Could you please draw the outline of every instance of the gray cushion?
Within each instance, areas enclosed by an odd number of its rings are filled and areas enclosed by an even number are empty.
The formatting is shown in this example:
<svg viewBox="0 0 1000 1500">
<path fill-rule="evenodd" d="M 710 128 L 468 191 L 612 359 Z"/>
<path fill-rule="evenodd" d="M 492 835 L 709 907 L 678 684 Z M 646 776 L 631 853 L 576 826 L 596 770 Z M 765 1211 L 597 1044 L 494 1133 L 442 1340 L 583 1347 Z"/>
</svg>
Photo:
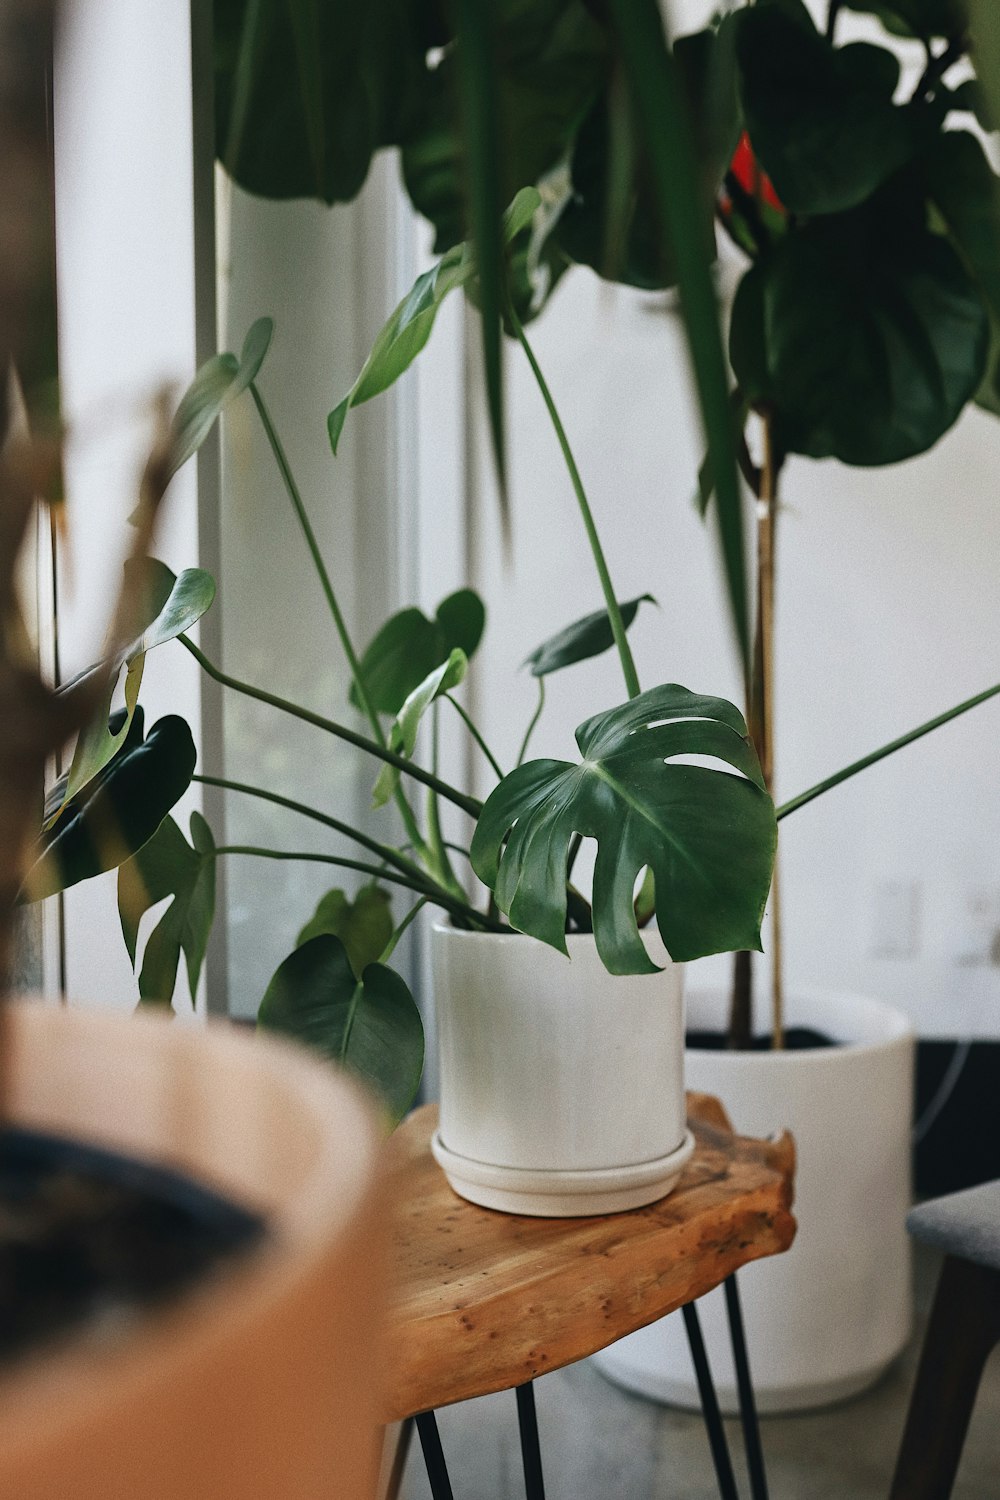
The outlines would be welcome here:
<svg viewBox="0 0 1000 1500">
<path fill-rule="evenodd" d="M 1000 1271 L 1000 1180 L 958 1192 L 917 1206 L 908 1215 L 907 1226 L 914 1237 L 947 1253 Z"/>
</svg>

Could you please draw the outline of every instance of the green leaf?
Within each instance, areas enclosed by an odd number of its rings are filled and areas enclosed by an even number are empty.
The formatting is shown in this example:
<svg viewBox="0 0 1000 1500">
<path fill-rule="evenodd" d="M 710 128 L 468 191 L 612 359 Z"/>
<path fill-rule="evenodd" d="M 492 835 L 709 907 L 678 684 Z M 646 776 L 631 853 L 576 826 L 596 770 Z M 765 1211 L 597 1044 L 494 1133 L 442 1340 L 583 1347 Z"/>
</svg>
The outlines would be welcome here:
<svg viewBox="0 0 1000 1500">
<path fill-rule="evenodd" d="M 914 147 L 910 113 L 892 103 L 900 66 L 888 49 L 859 42 L 836 49 L 810 26 L 806 26 L 771 4 L 742 10 L 736 18 L 736 46 L 744 119 L 757 157 L 785 207 L 792 212 L 827 214 L 846 210 L 864 201 L 909 158 Z"/>
<path fill-rule="evenodd" d="M 716 511 L 731 614 L 745 677 L 750 675 L 750 633 L 741 493 L 731 415 L 728 373 L 720 338 L 715 288 L 700 219 L 698 179 L 691 146 L 691 132 L 672 55 L 664 35 L 661 15 L 655 0 L 608 0 L 608 12 L 618 39 L 623 67 L 647 146 L 658 208 L 666 227 L 675 263 L 693 369 L 704 424 L 716 496 Z"/>
<path fill-rule="evenodd" d="M 740 712 L 724 700 L 700 697 L 677 685 L 664 685 L 587 721 L 576 731 L 581 763 L 547 760 L 527 762 L 504 779 L 486 802 L 470 848 L 473 867 L 515 927 L 565 952 L 567 854 L 574 834 L 597 840 L 593 900 L 595 940 L 604 965 L 612 973 L 649 973 L 653 968 L 638 935 L 633 899 L 636 879 L 647 866 L 654 876 L 657 923 L 667 949 L 677 962 L 721 951 L 759 948 L 761 920 L 770 883 L 776 840 L 775 810 L 763 787 L 759 765 Z M 675 760 L 680 756 L 709 757 L 733 767 L 740 775 Z"/>
<path fill-rule="evenodd" d="M 248 192 L 270 198 L 312 197 L 327 203 L 350 201 L 362 187 L 376 148 L 398 141 L 427 75 L 424 9 L 405 0 L 370 0 L 364 4 L 336 0 L 214 0 L 216 152 L 231 176 Z"/>
<path fill-rule="evenodd" d="M 247 334 L 239 361 L 232 353 L 221 353 L 208 360 L 199 370 L 180 402 L 172 423 L 168 467 L 169 478 L 199 449 L 209 435 L 224 408 L 256 378 L 273 336 L 273 321 L 269 318 L 261 318 L 254 323 Z"/>
<path fill-rule="evenodd" d="M 335 935 L 323 934 L 310 939 L 283 961 L 270 981 L 259 1010 L 258 1027 L 292 1037 L 349 1070 L 377 1094 L 394 1125 L 403 1117 L 416 1096 L 423 1065 L 424 1040 L 419 1011 L 404 981 L 392 970 L 378 963 L 368 964 L 360 981 L 355 979 L 344 944 Z"/>
<path fill-rule="evenodd" d="M 954 422 L 979 385 L 985 369 L 989 334 L 987 312 L 961 260 L 944 238 L 926 229 L 923 193 L 905 180 L 861 209 L 815 221 L 787 236 L 768 259 L 760 261 L 743 279 L 734 304 L 730 346 L 736 378 L 749 397 L 774 404 L 777 439 L 782 450 L 866 466 L 896 462 L 928 450 Z"/>
<path fill-rule="evenodd" d="M 118 754 L 65 806 L 58 821 L 40 836 L 37 858 L 26 878 L 24 889 L 27 900 L 36 900 L 68 888 L 81 881 L 119 866 L 144 846 L 191 783 L 197 756 L 188 724 L 176 715 L 159 719 L 143 742 L 141 710 L 137 710 Z"/>
<path fill-rule="evenodd" d="M 409 694 L 391 728 L 388 743 L 391 750 L 411 758 L 414 753 L 420 722 L 433 701 L 461 682 L 466 674 L 468 662 L 464 652 L 456 647 L 446 660 Z M 373 808 L 379 808 L 390 800 L 399 784 L 400 770 L 387 762 L 382 765 L 373 790 Z"/>
<path fill-rule="evenodd" d="M 528 656 L 522 665 L 530 666 L 532 676 L 539 678 L 566 667 L 602 654 L 615 644 L 609 615 L 606 609 L 584 616 L 548 639 Z M 628 630 L 636 616 L 641 602 L 657 603 L 651 594 L 647 593 L 619 605 L 624 626 Z"/>
<path fill-rule="evenodd" d="M 365 650 L 360 662 L 361 672 L 372 704 L 380 713 L 397 715 L 408 695 L 437 667 L 446 660 L 453 649 L 460 648 L 470 660 L 479 646 L 485 624 L 485 609 L 479 596 L 473 590 L 461 589 L 440 602 L 433 622 L 416 607 L 406 608 L 390 618 L 381 628 Z M 349 695 L 353 707 L 362 707 L 353 683 Z"/>
<path fill-rule="evenodd" d="M 215 912 L 215 843 L 208 825 L 199 812 L 192 812 L 190 826 L 192 842 L 189 846 L 175 820 L 167 816 L 151 839 L 130 860 L 120 866 L 118 877 L 118 907 L 126 947 L 135 968 L 139 925 L 144 913 L 168 896 L 173 898 L 146 942 L 139 982 L 141 1002 L 169 1006 L 172 1000 L 181 953 L 185 956 L 190 995 L 193 1004 Z"/>
<path fill-rule="evenodd" d="M 355 383 L 326 419 L 332 452 L 336 453 L 348 410 L 385 391 L 407 370 L 429 339 L 439 307 L 448 293 L 471 282 L 477 274 L 477 266 L 471 245 L 461 244 L 454 247 L 432 268 L 420 276 L 407 296 L 401 301 L 379 333 Z M 504 215 L 503 230 L 505 243 L 509 244 L 522 229 L 541 201 L 534 188 L 520 191 Z"/>
<path fill-rule="evenodd" d="M 200 569 L 187 569 L 177 578 L 166 565 L 152 557 L 125 564 L 125 585 L 137 602 L 134 619 L 140 633 L 110 661 L 91 670 L 106 672 L 105 692 L 93 718 L 79 736 L 60 802 L 51 806 L 47 800 L 46 824 L 59 817 L 62 806 L 77 796 L 112 759 L 124 743 L 136 709 L 146 653 L 186 632 L 206 613 L 215 598 L 216 586 L 210 574 Z M 114 731 L 109 724 L 109 715 L 123 665 L 126 669 L 124 690 L 125 716 L 117 717 Z"/>
<path fill-rule="evenodd" d="M 373 882 L 360 888 L 352 901 L 342 889 L 332 889 L 320 898 L 313 916 L 299 933 L 296 942 L 297 948 L 320 934 L 331 934 L 343 941 L 354 975 L 359 978 L 367 966 L 380 958 L 392 938 L 393 928 L 389 893 Z"/>
<path fill-rule="evenodd" d="M 969 17 L 969 34 L 978 77 L 986 96 L 990 120 L 1000 119 L 1000 9 L 993 0 L 966 0 Z"/>
</svg>

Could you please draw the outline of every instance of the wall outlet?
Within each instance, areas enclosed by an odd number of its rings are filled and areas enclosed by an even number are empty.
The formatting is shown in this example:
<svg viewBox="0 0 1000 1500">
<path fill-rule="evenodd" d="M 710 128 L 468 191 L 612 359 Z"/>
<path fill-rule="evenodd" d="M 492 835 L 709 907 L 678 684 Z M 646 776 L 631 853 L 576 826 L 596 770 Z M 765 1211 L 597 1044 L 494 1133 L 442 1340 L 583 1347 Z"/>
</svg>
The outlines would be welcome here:
<svg viewBox="0 0 1000 1500">
<path fill-rule="evenodd" d="M 959 885 L 955 890 L 946 939 L 947 960 L 956 967 L 1000 967 L 1000 885 L 989 882 L 970 882 Z"/>
</svg>

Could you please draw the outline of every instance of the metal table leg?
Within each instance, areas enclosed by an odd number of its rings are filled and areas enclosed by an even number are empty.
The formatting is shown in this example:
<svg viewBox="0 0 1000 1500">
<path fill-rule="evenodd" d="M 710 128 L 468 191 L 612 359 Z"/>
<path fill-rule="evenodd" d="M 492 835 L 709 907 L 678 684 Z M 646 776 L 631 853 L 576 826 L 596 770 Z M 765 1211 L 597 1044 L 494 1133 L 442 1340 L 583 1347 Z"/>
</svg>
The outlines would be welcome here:
<svg viewBox="0 0 1000 1500">
<path fill-rule="evenodd" d="M 740 1500 L 737 1489 L 717 1398 L 701 1331 L 699 1319 L 694 1302 L 683 1305 L 682 1311 L 698 1384 L 703 1413 L 720 1493 L 721 1500 Z"/>
<path fill-rule="evenodd" d="M 516 1389 L 518 1420 L 525 1488 L 526 1500 L 545 1500 L 538 1430 L 533 1385 L 530 1381 Z"/>
<path fill-rule="evenodd" d="M 768 1500 L 768 1490 L 755 1399 L 753 1390 L 736 1278 L 734 1273 L 724 1283 L 727 1310 L 739 1396 L 740 1413 L 752 1500 Z"/>
<path fill-rule="evenodd" d="M 423 1454 L 433 1500 L 453 1500 L 453 1494 L 437 1426 L 435 1414 L 432 1410 L 416 1415 L 415 1420 Z"/>
</svg>

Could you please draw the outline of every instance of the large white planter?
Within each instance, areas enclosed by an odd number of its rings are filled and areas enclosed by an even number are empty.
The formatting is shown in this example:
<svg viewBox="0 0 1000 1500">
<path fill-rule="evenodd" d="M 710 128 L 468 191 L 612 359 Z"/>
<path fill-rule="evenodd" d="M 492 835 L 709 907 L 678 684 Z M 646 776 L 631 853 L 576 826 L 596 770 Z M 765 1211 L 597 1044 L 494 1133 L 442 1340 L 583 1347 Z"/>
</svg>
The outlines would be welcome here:
<svg viewBox="0 0 1000 1500">
<path fill-rule="evenodd" d="M 576 1216 L 639 1207 L 669 1193 L 694 1147 L 685 1124 L 682 970 L 670 960 L 656 933 L 647 936 L 647 948 L 664 973 L 616 978 L 604 971 L 591 936 L 569 935 L 570 959 L 538 941 L 516 934 L 482 934 L 438 926 L 433 933 L 433 970 L 440 1067 L 440 1121 L 432 1148 L 456 1193 L 486 1207 L 541 1216 Z"/>
<path fill-rule="evenodd" d="M 740 1133 L 763 1137 L 784 1126 L 794 1134 L 797 1152 L 794 1209 L 798 1224 L 797 1238 L 788 1253 L 747 1266 L 738 1274 L 757 1404 L 763 1413 L 806 1409 L 846 1398 L 871 1385 L 905 1347 L 911 1328 L 910 1259 L 904 1219 L 910 1203 L 910 1127 L 912 1107 L 914 1035 L 904 1014 L 875 1000 L 811 990 L 789 1001 L 789 1024 L 812 1027 L 842 1043 L 839 1047 L 789 1052 L 739 1053 L 688 1049 L 686 1060 L 688 1086 L 719 1096 Z M 670 1404 L 697 1408 L 700 1404 L 682 1321 L 675 1315 L 622 1340 L 594 1358 L 602 1372 L 629 1389 Z M 739 1409 L 723 1295 L 720 1289 L 698 1302 L 712 1368 L 724 1410 Z M 691 995 L 688 1019 L 691 1029 L 722 1029 L 726 1004 L 720 995 Z"/>
</svg>

